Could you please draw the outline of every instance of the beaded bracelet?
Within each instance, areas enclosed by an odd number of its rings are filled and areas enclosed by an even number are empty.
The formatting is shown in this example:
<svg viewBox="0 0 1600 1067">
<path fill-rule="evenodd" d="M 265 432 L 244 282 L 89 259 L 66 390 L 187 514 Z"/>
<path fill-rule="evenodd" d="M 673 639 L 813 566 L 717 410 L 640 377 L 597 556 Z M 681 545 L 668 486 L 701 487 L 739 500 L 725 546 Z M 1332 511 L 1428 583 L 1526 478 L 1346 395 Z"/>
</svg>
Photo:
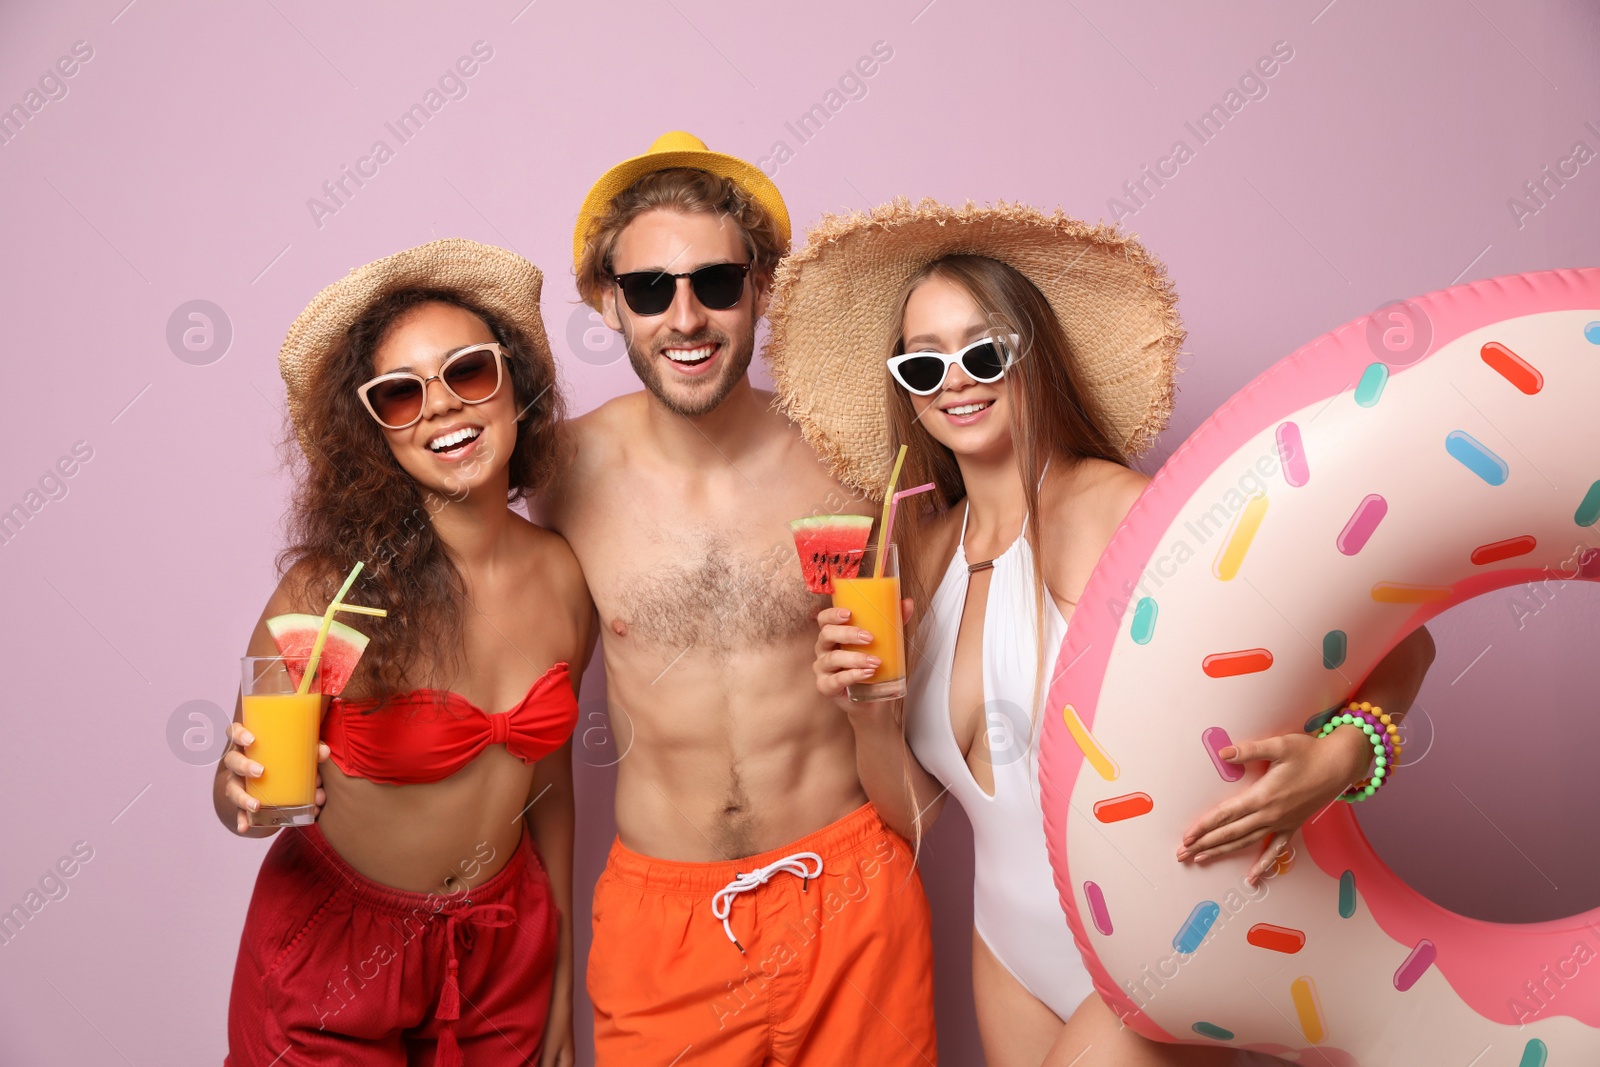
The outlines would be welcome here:
<svg viewBox="0 0 1600 1067">
<path fill-rule="evenodd" d="M 1396 724 L 1381 709 L 1366 702 L 1351 702 L 1341 711 L 1345 723 L 1360 726 L 1374 744 L 1375 769 L 1373 774 L 1345 791 L 1343 798 L 1347 800 L 1363 800 L 1388 780 L 1397 764 L 1401 748 Z"/>
<path fill-rule="evenodd" d="M 1368 716 L 1357 713 L 1357 709 L 1347 707 L 1330 719 L 1318 734 L 1319 739 L 1329 737 L 1340 725 L 1355 725 L 1361 728 L 1373 746 L 1375 767 L 1372 776 L 1357 783 L 1340 794 L 1340 798 L 1348 802 L 1360 801 L 1376 792 L 1387 775 L 1387 762 L 1392 749 L 1384 744 L 1383 738 L 1387 736 Z"/>
<path fill-rule="evenodd" d="M 1354 707 L 1347 707 L 1341 712 L 1359 719 L 1358 725 L 1363 722 L 1375 730 L 1384 750 L 1384 756 L 1393 762 L 1394 747 L 1398 739 L 1397 729 L 1381 709 L 1373 707 L 1362 708 L 1358 705 Z"/>
<path fill-rule="evenodd" d="M 1364 702 L 1359 703 L 1352 702 L 1342 711 L 1345 716 L 1357 720 L 1352 724 L 1361 726 L 1372 740 L 1374 736 L 1381 741 L 1382 752 L 1378 751 L 1379 745 L 1375 743 L 1375 770 L 1373 775 L 1347 790 L 1346 799 L 1362 800 L 1371 795 L 1385 782 L 1397 762 L 1398 742 L 1398 729 L 1392 721 L 1381 709 Z"/>
<path fill-rule="evenodd" d="M 1371 775 L 1342 792 L 1339 798 L 1349 802 L 1361 801 L 1374 794 L 1387 780 L 1398 764 L 1402 747 L 1399 741 L 1398 728 L 1389 715 L 1370 703 L 1352 701 L 1327 720 L 1318 733 L 1318 739 L 1328 737 L 1341 725 L 1356 725 L 1365 733 L 1374 750 L 1374 769 Z"/>
</svg>

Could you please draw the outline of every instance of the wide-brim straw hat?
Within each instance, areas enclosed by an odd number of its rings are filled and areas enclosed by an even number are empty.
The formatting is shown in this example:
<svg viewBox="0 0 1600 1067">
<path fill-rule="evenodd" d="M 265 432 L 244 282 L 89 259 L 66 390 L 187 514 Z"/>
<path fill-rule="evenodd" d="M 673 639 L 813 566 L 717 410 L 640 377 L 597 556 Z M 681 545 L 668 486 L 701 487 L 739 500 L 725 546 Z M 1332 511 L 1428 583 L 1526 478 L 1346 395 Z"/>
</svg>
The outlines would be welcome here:
<svg viewBox="0 0 1600 1067">
<path fill-rule="evenodd" d="M 844 483 L 881 499 L 892 464 L 885 389 L 885 359 L 900 328 L 898 301 L 910 276 L 934 260 L 953 254 L 985 255 L 1014 267 L 1040 290 L 1055 313 L 1114 442 L 1129 459 L 1147 450 L 1166 424 L 1173 405 L 1178 352 L 1185 336 L 1164 266 L 1133 237 L 1105 224 L 1092 226 L 1060 212 L 1048 215 L 1022 204 L 952 207 L 929 199 L 916 206 L 901 198 L 865 214 L 827 215 L 807 233 L 806 245 L 780 263 L 774 282 L 767 353 L 781 408 Z"/>
<path fill-rule="evenodd" d="M 356 268 L 318 293 L 292 324 L 279 353 L 280 371 L 287 388 L 289 413 L 302 449 L 311 454 L 303 420 L 309 392 L 326 357 L 345 342 L 347 331 L 374 303 L 396 291 L 411 288 L 434 288 L 458 291 L 492 315 L 519 328 L 530 342 L 529 355 L 545 381 L 555 381 L 555 367 L 540 310 L 542 272 L 525 258 L 504 249 L 460 238 L 447 238 L 420 245 Z"/>
<path fill-rule="evenodd" d="M 681 168 L 701 170 L 733 181 L 774 219 L 783 245 L 787 248 L 791 235 L 791 222 L 785 203 L 774 182 L 757 166 L 731 155 L 710 151 L 702 140 L 684 131 L 670 131 L 656 139 L 644 154 L 630 158 L 610 168 L 594 183 L 579 210 L 574 232 L 574 267 L 580 266 L 592 227 L 614 199 L 645 175 L 662 170 Z"/>
</svg>

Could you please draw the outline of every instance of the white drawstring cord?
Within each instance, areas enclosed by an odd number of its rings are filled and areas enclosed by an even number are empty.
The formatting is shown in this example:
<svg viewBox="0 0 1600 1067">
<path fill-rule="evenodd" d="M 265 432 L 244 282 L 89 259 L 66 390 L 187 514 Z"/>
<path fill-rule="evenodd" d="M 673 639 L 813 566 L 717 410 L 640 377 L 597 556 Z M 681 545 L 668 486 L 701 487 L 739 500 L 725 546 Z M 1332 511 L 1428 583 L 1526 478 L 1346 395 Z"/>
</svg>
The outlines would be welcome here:
<svg viewBox="0 0 1600 1067">
<path fill-rule="evenodd" d="M 714 916 L 721 920 L 728 938 L 743 955 L 745 950 L 732 931 L 729 919 L 733 902 L 738 894 L 758 888 L 779 873 L 790 873 L 802 878 L 802 891 L 806 891 L 809 880 L 819 877 L 823 871 L 823 860 L 818 854 L 811 852 L 801 852 L 785 857 L 773 863 L 748 873 L 742 873 L 713 896 L 712 909 Z M 808 868 L 805 861 L 814 861 L 816 866 L 815 872 Z"/>
</svg>

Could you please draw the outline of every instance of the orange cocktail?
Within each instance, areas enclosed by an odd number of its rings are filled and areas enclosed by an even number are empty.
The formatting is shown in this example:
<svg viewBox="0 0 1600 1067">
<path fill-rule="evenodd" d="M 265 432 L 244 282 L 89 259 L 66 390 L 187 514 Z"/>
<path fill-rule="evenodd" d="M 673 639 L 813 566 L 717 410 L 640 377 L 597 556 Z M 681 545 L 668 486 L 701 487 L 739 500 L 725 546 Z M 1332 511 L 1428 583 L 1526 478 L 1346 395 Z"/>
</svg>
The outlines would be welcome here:
<svg viewBox="0 0 1600 1067">
<path fill-rule="evenodd" d="M 246 792 L 261 802 L 260 810 L 250 813 L 250 824 L 265 826 L 304 825 L 313 822 L 318 743 L 324 695 L 316 691 L 299 694 L 282 657 L 245 657 L 243 661 L 242 723 L 255 740 L 245 748 L 245 755 L 263 766 L 262 776 L 246 780 Z"/>
<path fill-rule="evenodd" d="M 854 701 L 870 701 L 904 697 L 906 690 L 903 621 L 896 545 L 890 544 L 879 576 L 849 578 L 833 577 L 832 605 L 850 610 L 850 623 L 872 634 L 872 641 L 866 645 L 849 646 L 853 649 L 879 658 L 882 663 L 867 681 L 847 686 L 848 697 Z M 873 573 L 863 564 L 862 575 Z"/>
</svg>

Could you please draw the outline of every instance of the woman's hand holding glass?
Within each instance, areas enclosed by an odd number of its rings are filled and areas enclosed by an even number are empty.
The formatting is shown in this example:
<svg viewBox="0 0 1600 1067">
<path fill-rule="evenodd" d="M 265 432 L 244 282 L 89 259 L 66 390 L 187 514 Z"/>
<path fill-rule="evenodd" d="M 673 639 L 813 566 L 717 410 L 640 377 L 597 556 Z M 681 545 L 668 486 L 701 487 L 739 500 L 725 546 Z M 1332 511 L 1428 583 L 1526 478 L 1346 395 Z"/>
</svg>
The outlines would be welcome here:
<svg viewBox="0 0 1600 1067">
<path fill-rule="evenodd" d="M 847 711 L 863 708 L 863 704 L 849 700 L 846 690 L 849 686 L 867 682 L 882 664 L 880 658 L 855 651 L 853 647 L 871 643 L 873 634 L 851 623 L 850 610 L 829 606 L 817 614 L 819 636 L 816 643 L 814 669 L 818 690 Z M 903 620 L 909 620 L 912 612 L 912 601 L 905 598 L 902 602 Z"/>
<path fill-rule="evenodd" d="M 230 749 L 224 754 L 223 763 L 230 773 L 224 784 L 224 797 L 238 809 L 235 820 L 235 832 L 242 836 L 267 836 L 277 831 L 273 828 L 250 825 L 250 813 L 260 810 L 260 802 L 247 793 L 247 780 L 260 777 L 264 771 L 262 765 L 245 754 L 244 748 L 255 741 L 242 722 L 235 721 L 229 725 Z M 326 799 L 319 770 L 313 804 L 318 814 Z M 330 750 L 328 744 L 318 741 L 317 758 L 319 764 L 329 758 Z"/>
</svg>

